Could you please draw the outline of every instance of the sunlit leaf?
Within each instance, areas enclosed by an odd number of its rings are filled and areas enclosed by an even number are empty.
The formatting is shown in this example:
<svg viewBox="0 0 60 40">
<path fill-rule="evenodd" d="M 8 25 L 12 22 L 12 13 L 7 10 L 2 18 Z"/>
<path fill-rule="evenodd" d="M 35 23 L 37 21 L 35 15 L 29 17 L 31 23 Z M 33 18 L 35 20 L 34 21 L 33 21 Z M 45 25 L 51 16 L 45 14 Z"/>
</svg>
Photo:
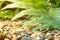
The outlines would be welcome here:
<svg viewBox="0 0 60 40">
<path fill-rule="evenodd" d="M 20 3 L 15 3 L 9 4 L 2 8 L 1 10 L 3 10 L 9 8 L 24 8 L 24 9 L 32 7 L 31 6 L 31 4 L 30 3 L 18 2 Z"/>
<path fill-rule="evenodd" d="M 25 15 L 30 15 L 31 16 L 32 15 L 38 17 L 43 16 L 41 15 L 45 15 L 44 11 L 42 11 L 39 9 L 32 9 L 34 8 L 30 9 L 24 10 L 17 14 L 12 20 L 12 21 Z"/>
</svg>

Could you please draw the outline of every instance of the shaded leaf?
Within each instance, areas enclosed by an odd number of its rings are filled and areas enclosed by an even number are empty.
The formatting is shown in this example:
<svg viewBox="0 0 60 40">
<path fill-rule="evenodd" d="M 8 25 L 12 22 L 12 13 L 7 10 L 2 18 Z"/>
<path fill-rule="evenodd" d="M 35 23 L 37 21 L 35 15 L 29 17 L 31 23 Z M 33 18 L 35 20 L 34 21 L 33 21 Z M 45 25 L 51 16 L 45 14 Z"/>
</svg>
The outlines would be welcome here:
<svg viewBox="0 0 60 40">
<path fill-rule="evenodd" d="M 12 19 L 14 16 L 15 12 L 11 11 L 4 11 L 0 12 L 0 18 L 4 19 L 8 18 L 6 19 Z"/>
<path fill-rule="evenodd" d="M 58 29 L 60 29 L 60 8 L 52 8 L 49 15 L 54 19 L 52 19 L 53 23 L 53 26 Z"/>
<path fill-rule="evenodd" d="M 43 30 L 48 30 L 46 29 L 51 28 L 52 22 L 47 22 L 49 23 L 46 23 L 40 26 L 38 26 L 34 29 L 32 30 L 34 31 L 38 30 L 42 31 Z"/>
</svg>

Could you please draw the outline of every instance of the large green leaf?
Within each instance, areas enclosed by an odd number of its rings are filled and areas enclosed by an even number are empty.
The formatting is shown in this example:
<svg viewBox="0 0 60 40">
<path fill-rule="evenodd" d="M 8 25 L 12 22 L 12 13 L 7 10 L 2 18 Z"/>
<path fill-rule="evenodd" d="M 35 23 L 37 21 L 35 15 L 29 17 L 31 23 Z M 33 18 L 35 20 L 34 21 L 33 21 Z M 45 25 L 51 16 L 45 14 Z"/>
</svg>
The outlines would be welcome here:
<svg viewBox="0 0 60 40">
<path fill-rule="evenodd" d="M 26 8 L 24 9 L 28 8 L 32 8 L 43 9 L 47 9 L 47 6 L 48 4 L 46 0 L 9 0 L 12 1 L 20 1 L 18 2 L 13 2 L 12 4 L 8 4 L 8 5 L 1 9 L 2 10 L 9 8 Z"/>
<path fill-rule="evenodd" d="M 53 25 L 55 28 L 60 29 L 60 8 L 53 8 L 50 10 L 50 14 L 48 14 L 52 17 Z"/>
<path fill-rule="evenodd" d="M 35 18 L 29 21 L 27 21 L 23 23 L 22 27 L 26 27 L 32 25 L 39 23 L 43 23 L 43 24 L 51 21 L 49 20 L 48 19 L 48 18 L 44 16 L 39 17 L 41 18 Z"/>
<path fill-rule="evenodd" d="M 21 2 L 17 2 L 15 3 L 9 4 L 2 8 L 1 10 L 7 9 L 10 8 L 22 8 L 27 9 L 28 8 L 32 8 L 32 4 L 31 3 Z"/>
<path fill-rule="evenodd" d="M 24 10 L 19 13 L 14 17 L 13 17 L 12 21 L 25 15 L 29 15 L 32 16 L 30 15 L 34 16 L 39 17 L 46 14 L 45 13 L 45 12 L 39 9 L 32 9 L 34 8 L 30 9 Z"/>
<path fill-rule="evenodd" d="M 33 20 L 28 21 L 23 23 L 23 27 L 28 27 L 26 26 L 36 24 L 42 22 L 40 23 L 44 23 L 40 26 L 37 26 L 34 30 L 40 29 L 38 30 L 44 30 L 48 28 L 59 29 L 60 31 L 60 8 L 53 8 L 48 12 L 44 14 L 46 15 L 41 15 L 41 18 L 40 18 Z M 43 14 L 43 13 L 42 12 L 42 14 Z"/>
</svg>

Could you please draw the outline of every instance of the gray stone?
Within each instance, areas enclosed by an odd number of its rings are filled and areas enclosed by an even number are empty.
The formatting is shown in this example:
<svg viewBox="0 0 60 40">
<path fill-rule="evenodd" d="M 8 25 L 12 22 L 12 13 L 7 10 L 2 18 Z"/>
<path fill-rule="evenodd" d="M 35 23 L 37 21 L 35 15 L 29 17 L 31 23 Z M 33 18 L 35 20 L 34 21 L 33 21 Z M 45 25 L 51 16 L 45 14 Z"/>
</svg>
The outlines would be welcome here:
<svg viewBox="0 0 60 40">
<path fill-rule="evenodd" d="M 20 40 L 32 40 L 32 38 L 30 37 L 24 37 Z"/>
</svg>

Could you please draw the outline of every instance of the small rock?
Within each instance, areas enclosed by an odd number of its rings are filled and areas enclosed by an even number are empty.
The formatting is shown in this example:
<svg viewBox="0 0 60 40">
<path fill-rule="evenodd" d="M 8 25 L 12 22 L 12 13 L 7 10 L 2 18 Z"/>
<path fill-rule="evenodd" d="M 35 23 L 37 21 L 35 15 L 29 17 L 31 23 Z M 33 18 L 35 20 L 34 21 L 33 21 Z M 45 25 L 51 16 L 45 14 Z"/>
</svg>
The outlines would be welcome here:
<svg viewBox="0 0 60 40">
<path fill-rule="evenodd" d="M 16 37 L 15 33 L 14 35 L 12 35 L 13 38 L 17 38 Z"/>
<path fill-rule="evenodd" d="M 24 29 L 18 28 L 17 27 L 16 31 L 23 32 L 24 32 Z"/>
<path fill-rule="evenodd" d="M 6 38 L 3 40 L 11 40 L 7 38 Z"/>
<path fill-rule="evenodd" d="M 45 40 L 50 40 L 46 38 Z"/>
<path fill-rule="evenodd" d="M 54 40 L 54 36 L 52 35 L 53 34 L 48 32 L 45 36 L 45 38 L 47 38 L 49 40 Z"/>
<path fill-rule="evenodd" d="M 32 40 L 32 38 L 30 37 L 24 37 L 20 40 Z"/>
<path fill-rule="evenodd" d="M 44 34 L 41 32 L 36 32 L 32 34 L 31 37 L 35 38 L 41 36 L 42 37 L 46 34 Z"/>
<path fill-rule="evenodd" d="M 22 40 L 20 39 L 24 36 L 21 35 L 19 35 L 15 37 L 11 40 Z"/>
<path fill-rule="evenodd" d="M 4 35 L 8 34 L 8 31 L 4 31 L 3 35 L 4 33 Z"/>
<path fill-rule="evenodd" d="M 47 33 L 46 36 L 52 35 L 51 34 L 51 33 Z"/>
<path fill-rule="evenodd" d="M 57 33 L 59 30 L 55 30 L 51 31 Z"/>
<path fill-rule="evenodd" d="M 54 37 L 52 36 L 48 36 L 47 39 L 50 40 L 54 40 Z"/>
<path fill-rule="evenodd" d="M 54 40 L 60 40 L 60 31 L 58 32 L 54 35 Z"/>
<path fill-rule="evenodd" d="M 36 38 L 37 37 L 37 33 L 33 33 L 31 36 L 32 38 Z"/>
<path fill-rule="evenodd" d="M 6 37 L 10 39 L 12 39 L 12 38 L 11 34 L 7 34 Z"/>
<path fill-rule="evenodd" d="M 17 31 L 13 30 L 9 33 L 12 34 L 13 34 Z"/>
<path fill-rule="evenodd" d="M 44 40 L 44 38 L 42 37 L 37 37 L 36 40 Z"/>
</svg>

